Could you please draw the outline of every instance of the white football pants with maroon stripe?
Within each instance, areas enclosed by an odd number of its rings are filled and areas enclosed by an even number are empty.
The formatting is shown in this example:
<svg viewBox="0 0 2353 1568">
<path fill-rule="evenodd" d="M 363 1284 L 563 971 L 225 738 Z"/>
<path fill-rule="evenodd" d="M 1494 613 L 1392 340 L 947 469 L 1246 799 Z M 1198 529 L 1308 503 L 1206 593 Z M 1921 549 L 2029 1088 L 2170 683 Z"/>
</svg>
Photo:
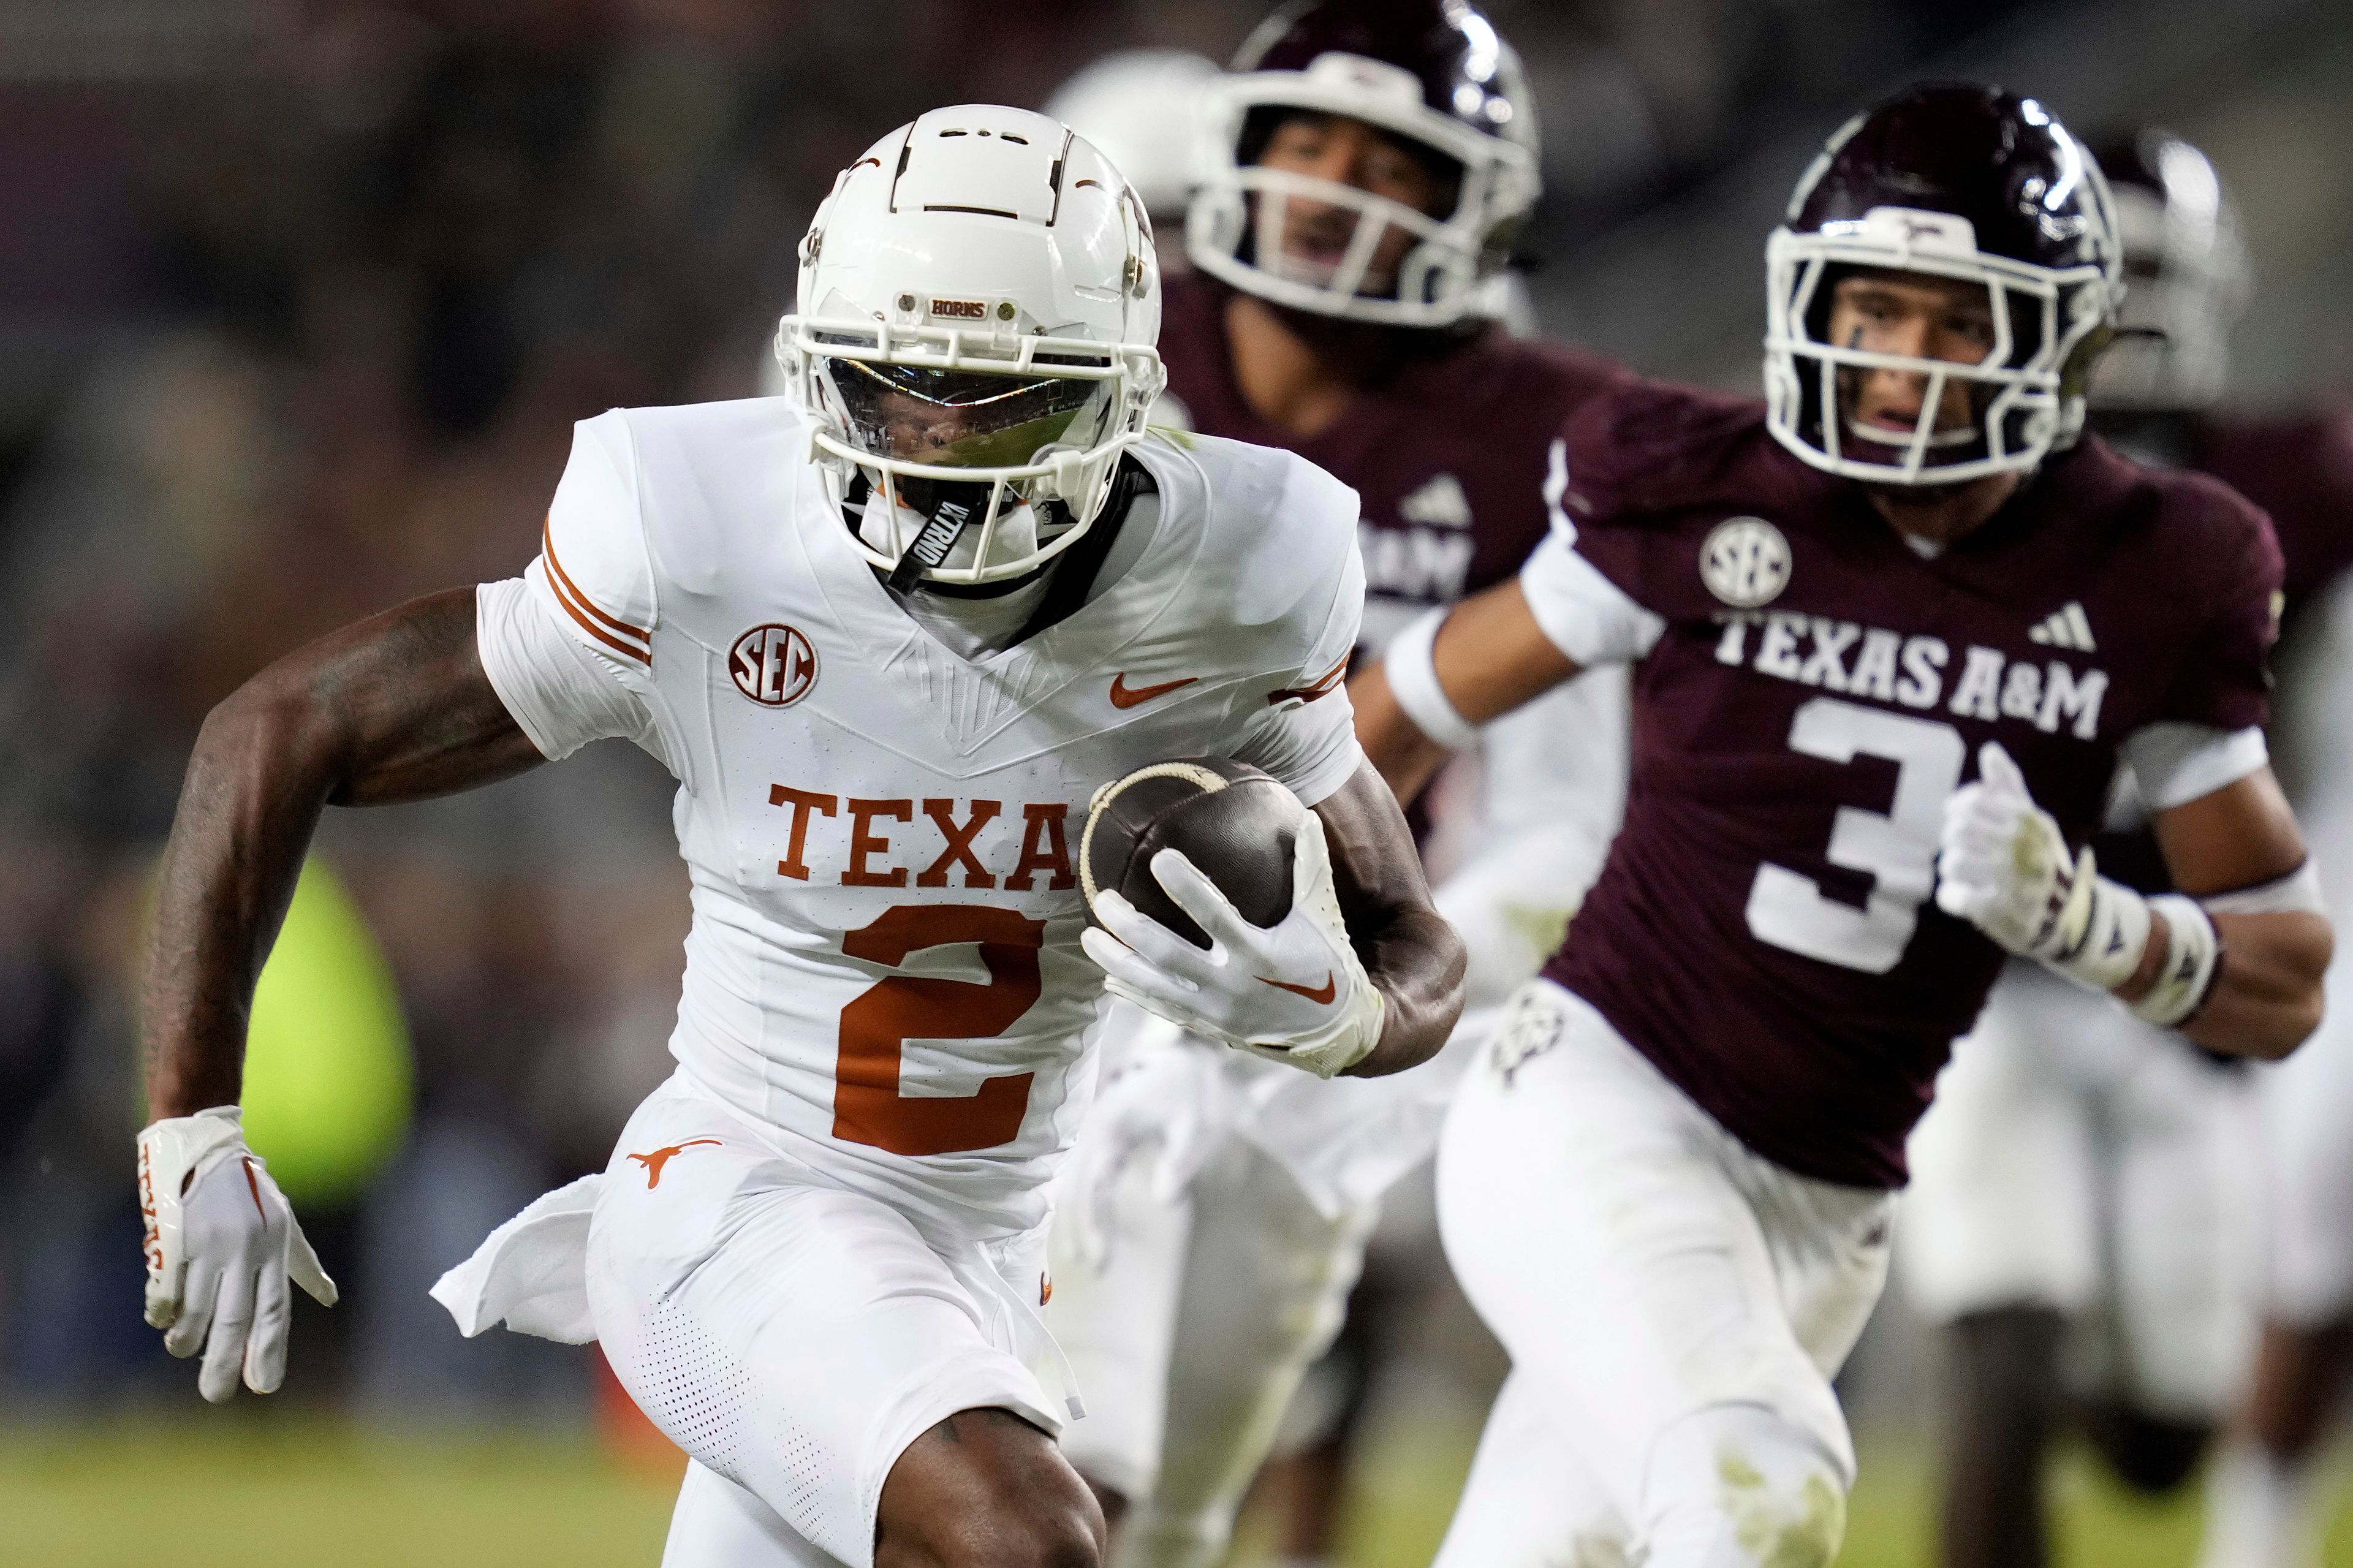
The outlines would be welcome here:
<svg viewBox="0 0 2353 1568">
<path fill-rule="evenodd" d="M 1607 1547 L 1651 1568 L 1822 1568 L 1835 1558 L 1855 1465 L 1851 1438 L 1829 1382 L 1858 1337 L 1885 1279 L 1893 1194 L 1805 1179 L 1753 1154 L 1690 1101 L 1583 1001 L 1547 981 L 1532 982 L 1467 1073 L 1442 1136 L 1439 1166 L 1440 1226 L 1449 1258 L 1468 1296 L 1511 1354 L 1514 1367 L 1488 1426 L 1437 1568 L 1535 1568 L 1565 1561 L 1609 1561 Z"/>
</svg>

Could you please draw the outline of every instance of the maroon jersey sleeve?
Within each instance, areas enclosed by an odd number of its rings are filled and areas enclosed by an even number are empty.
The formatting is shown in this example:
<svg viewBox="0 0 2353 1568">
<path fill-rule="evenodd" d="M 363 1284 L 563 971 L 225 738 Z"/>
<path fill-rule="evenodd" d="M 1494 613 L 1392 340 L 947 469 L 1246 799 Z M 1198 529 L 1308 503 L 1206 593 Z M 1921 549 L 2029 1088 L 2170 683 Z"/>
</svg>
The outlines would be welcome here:
<svg viewBox="0 0 2353 1568">
<path fill-rule="evenodd" d="M 1785 475 L 1778 464 L 1755 462 L 1757 407 L 1752 401 L 1660 383 L 1627 380 L 1580 405 L 1562 428 L 1565 470 L 1554 521 L 1557 535 L 1640 607 L 1669 621 L 1717 617 L 1725 606 L 1694 569 L 1694 542 L 1681 524 L 1694 509 L 1760 510 L 1778 504 L 1806 504 L 1820 487 L 1806 469 Z"/>
<path fill-rule="evenodd" d="M 2270 654 L 2278 631 L 2284 570 L 2281 552 L 2268 518 L 2228 487 L 2203 475 L 2176 472 L 2150 477 L 2164 491 L 2150 546 L 2179 592 L 2204 600 L 2204 615 L 2151 721 L 2191 723 L 2229 731 L 2261 726 L 2267 721 L 2270 698 Z"/>
</svg>

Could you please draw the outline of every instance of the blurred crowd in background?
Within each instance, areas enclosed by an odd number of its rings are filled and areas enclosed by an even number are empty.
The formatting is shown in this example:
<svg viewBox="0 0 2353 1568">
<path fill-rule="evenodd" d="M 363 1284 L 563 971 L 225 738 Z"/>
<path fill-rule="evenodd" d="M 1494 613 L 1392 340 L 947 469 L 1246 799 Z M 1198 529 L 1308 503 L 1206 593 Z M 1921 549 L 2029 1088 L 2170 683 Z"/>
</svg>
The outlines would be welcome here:
<svg viewBox="0 0 2353 1568">
<path fill-rule="evenodd" d="M 790 303 L 794 247 L 835 171 L 891 127 L 940 102 L 1041 103 L 1069 73 L 1108 48 L 1153 44 L 1227 58 L 1265 10 L 1261 0 L 870 0 L 858 5 L 760 0 L 0 0 L 0 1397 L 11 1405 L 195 1396 L 142 1323 L 131 1138 L 142 1121 L 132 990 L 142 905 L 189 747 L 207 709 L 269 658 L 338 625 L 427 590 L 517 573 L 527 562 L 575 421 L 609 407 L 751 395 L 776 316 Z M 389 959 L 412 1059 L 406 1133 L 362 1180 L 290 1193 L 347 1298 L 332 1320 L 304 1306 L 295 1383 L 393 1415 L 578 1405 L 589 1387 L 583 1356 L 512 1335 L 464 1343 L 423 1289 L 498 1221 L 548 1185 L 602 1164 L 625 1112 L 661 1077 L 687 909 L 658 767 L 612 744 L 470 797 L 386 812 L 332 812 L 319 845 Z M 2124 6 L 1912 0 L 1493 0 L 1488 12 L 1525 56 L 1542 106 L 1547 200 L 1527 241 L 1540 319 L 1662 372 L 1752 378 L 1763 229 L 1811 144 L 1870 93 L 1918 71 L 2012 58 L 2022 38 L 2075 40 L 2009 85 L 2043 92 L 2073 118 L 2072 79 L 2110 117 L 2137 101 L 2092 79 L 2098 39 L 2163 26 Z M 2326 286 L 2345 222 L 2353 27 L 2325 6 L 2249 0 L 2198 68 L 2147 77 L 2148 108 L 2244 132 L 2257 261 L 2283 233 L 2310 259 L 2280 297 Z M 2353 309 L 2254 329 L 2303 356 L 2272 381 L 2309 395 L 2341 371 Z M 2284 156 L 2332 181 L 2330 230 L 2267 228 L 2261 174 Z M 2285 81 L 2315 116 L 2299 142 L 2227 112 Z"/>
</svg>

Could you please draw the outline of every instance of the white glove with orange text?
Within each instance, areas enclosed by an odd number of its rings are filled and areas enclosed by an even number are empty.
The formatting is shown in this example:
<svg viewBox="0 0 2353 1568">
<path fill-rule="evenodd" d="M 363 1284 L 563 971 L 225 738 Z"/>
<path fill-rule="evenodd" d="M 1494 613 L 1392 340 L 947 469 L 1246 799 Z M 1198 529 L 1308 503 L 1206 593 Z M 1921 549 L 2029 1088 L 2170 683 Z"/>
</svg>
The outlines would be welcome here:
<svg viewBox="0 0 2353 1568">
<path fill-rule="evenodd" d="M 239 1107 L 225 1106 L 153 1122 L 138 1135 L 140 1194 L 146 1227 L 145 1321 L 164 1331 L 165 1349 L 179 1358 L 203 1352 L 198 1390 L 208 1402 L 230 1399 L 239 1377 L 256 1393 L 272 1393 L 283 1381 L 291 1308 L 290 1279 L 323 1305 L 333 1306 L 338 1295 L 261 1158 L 252 1153 L 243 1139 Z"/>
<path fill-rule="evenodd" d="M 1327 1079 L 1365 1058 L 1379 1041 L 1386 1005 L 1351 945 L 1334 886 L 1328 847 L 1320 818 L 1304 813 L 1294 843 L 1293 900 L 1287 915 L 1270 928 L 1251 925 L 1181 852 L 1164 848 L 1153 858 L 1151 871 L 1172 900 L 1210 936 L 1212 946 L 1205 952 L 1139 911 L 1113 889 L 1097 891 L 1093 907 L 1102 925 L 1082 934 L 1083 949 L 1108 974 L 1107 989 L 1185 1028 Z"/>
<path fill-rule="evenodd" d="M 2195 902 L 2175 894 L 2151 899 L 2098 874 L 2091 847 L 2071 855 L 2057 820 L 2034 804 L 2019 766 L 1999 743 L 1988 742 L 1979 750 L 1979 780 L 1956 791 L 1946 802 L 1936 896 L 1940 910 L 1968 921 L 2006 950 L 2037 961 L 2087 987 L 2113 992 L 2141 969 L 2154 925 L 2153 910 L 2166 916 L 2167 962 L 2152 989 L 2131 1006 L 2137 1015 L 2163 1026 L 2178 1025 L 2202 1003 L 2215 970 L 2220 947 L 2211 920 Z"/>
</svg>

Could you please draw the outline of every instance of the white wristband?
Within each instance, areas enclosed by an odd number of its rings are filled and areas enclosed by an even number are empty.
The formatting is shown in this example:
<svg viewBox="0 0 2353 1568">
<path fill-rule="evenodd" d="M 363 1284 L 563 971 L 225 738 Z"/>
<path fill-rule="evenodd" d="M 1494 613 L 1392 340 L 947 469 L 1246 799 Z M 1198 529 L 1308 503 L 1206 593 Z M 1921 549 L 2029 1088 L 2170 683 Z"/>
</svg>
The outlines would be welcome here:
<svg viewBox="0 0 2353 1568">
<path fill-rule="evenodd" d="M 2146 953 L 2151 926 L 2148 901 L 2137 892 L 2097 873 L 2093 855 L 2087 847 L 2062 885 L 2063 901 L 2051 927 L 2030 952 L 2056 971 L 2094 990 L 2114 992 L 2137 971 Z"/>
<path fill-rule="evenodd" d="M 2166 920 L 2168 946 L 2166 963 L 2151 990 L 2131 1007 L 2136 1016 L 2168 1028 L 2187 1020 L 2204 1003 L 2215 979 L 2221 954 L 2220 940 L 2210 917 L 2196 901 L 2177 894 L 2166 894 L 2148 900 L 2151 909 Z"/>
<path fill-rule="evenodd" d="M 1414 619 L 1394 637 L 1383 655 L 1383 665 L 1392 694 L 1406 715 L 1428 740 L 1451 751 L 1461 751 L 1476 743 L 1477 731 L 1457 710 L 1443 690 L 1434 666 L 1434 642 L 1451 607 L 1440 605 Z"/>
</svg>

